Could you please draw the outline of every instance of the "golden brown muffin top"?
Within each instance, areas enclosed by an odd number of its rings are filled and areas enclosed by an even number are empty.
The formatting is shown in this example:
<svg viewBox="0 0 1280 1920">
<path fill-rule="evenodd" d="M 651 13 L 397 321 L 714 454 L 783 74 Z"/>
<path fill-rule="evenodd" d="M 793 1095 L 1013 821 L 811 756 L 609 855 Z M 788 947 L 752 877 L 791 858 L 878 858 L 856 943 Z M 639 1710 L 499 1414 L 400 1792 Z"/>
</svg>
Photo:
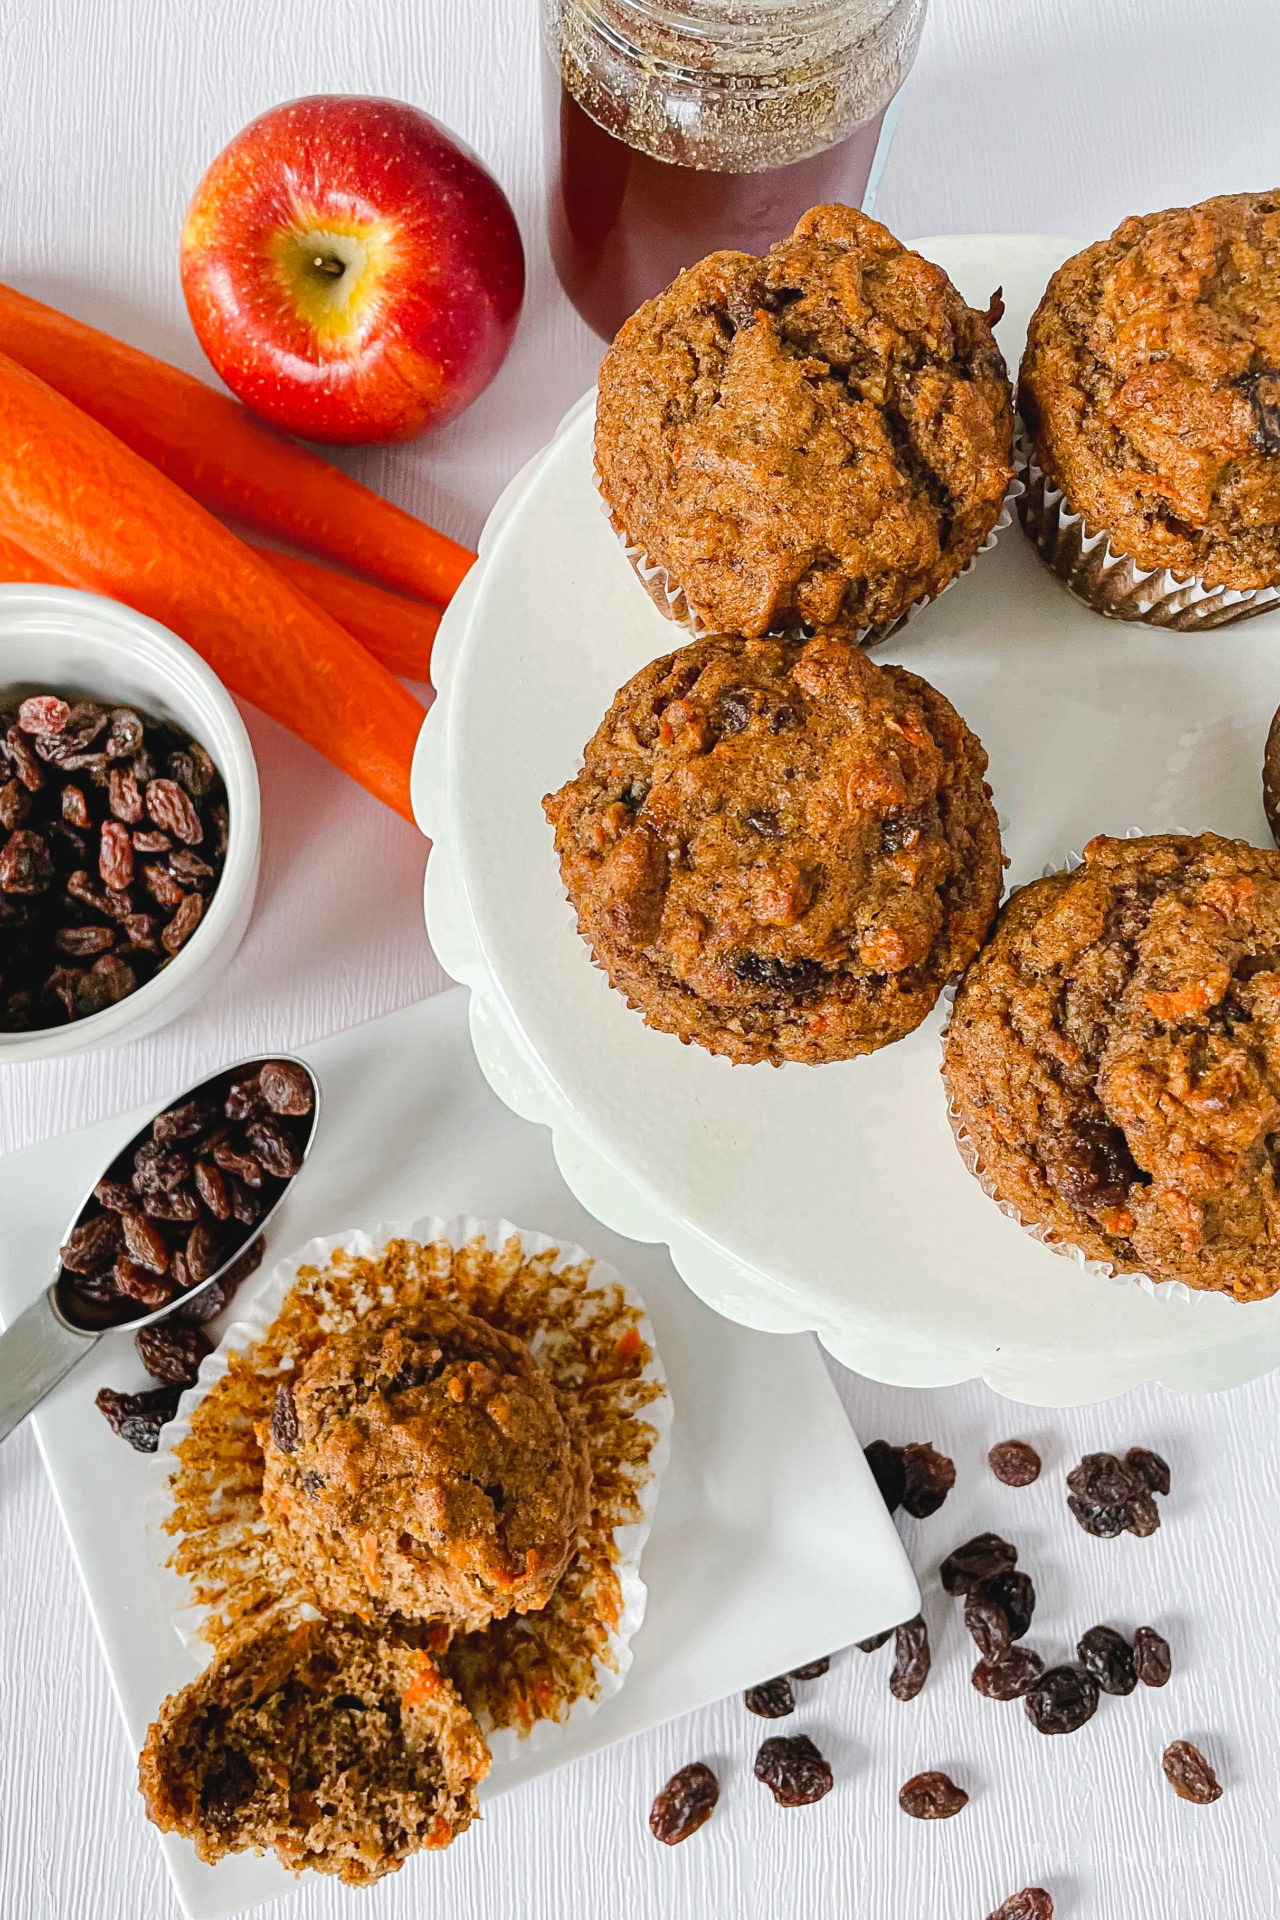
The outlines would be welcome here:
<svg viewBox="0 0 1280 1920">
<path fill-rule="evenodd" d="M 583 772 L 544 802 L 581 932 L 612 979 L 651 1024 L 739 1060 L 830 1060 L 869 1052 L 918 1026 L 947 978 L 971 959 L 996 909 L 1002 873 L 998 827 L 983 778 L 987 755 L 944 696 L 903 668 L 877 666 L 845 635 L 821 634 L 805 642 L 719 636 L 697 641 L 645 668 L 622 689 L 588 747 Z"/>
<path fill-rule="evenodd" d="M 713 254 L 683 274 L 625 324 L 601 366 L 595 455 L 602 490 L 620 530 L 669 573 L 707 628 L 755 635 L 810 626 L 886 627 L 919 598 L 939 592 L 970 560 L 997 519 L 1011 473 L 1012 413 L 1007 373 L 987 318 L 968 307 L 941 269 L 901 246 L 885 228 L 854 209 L 829 205 L 813 209 L 762 258 L 732 251 Z"/>
<path fill-rule="evenodd" d="M 371 1315 L 353 1332 L 330 1337 L 280 1389 L 264 1447 L 264 1506 L 282 1553 L 314 1580 L 322 1604 L 335 1611 L 404 1613 L 472 1628 L 498 1615 L 544 1606 L 567 1565 L 587 1511 L 587 1471 L 582 1445 L 570 1428 L 550 1382 L 522 1340 L 444 1302 L 419 1307 L 411 1324 L 402 1325 L 391 1308 Z"/>
<path fill-rule="evenodd" d="M 1279 193 L 1225 195 L 1198 205 L 1125 220 L 1111 236 L 1070 259 L 1055 274 L 1032 322 L 1021 370 L 1019 400 L 1042 468 L 1075 510 L 1143 568 L 1167 567 L 1178 577 L 1196 576 L 1213 585 L 1250 589 L 1280 582 L 1280 197 Z"/>
<path fill-rule="evenodd" d="M 956 1110 L 976 1145 L 982 1171 L 1028 1221 L 1118 1268 L 1256 1300 L 1280 1289 L 1280 853 L 1208 834 L 1091 841 L 1081 868 L 1032 883 L 1015 894 L 959 989 L 947 1038 L 944 1076 Z"/>
</svg>

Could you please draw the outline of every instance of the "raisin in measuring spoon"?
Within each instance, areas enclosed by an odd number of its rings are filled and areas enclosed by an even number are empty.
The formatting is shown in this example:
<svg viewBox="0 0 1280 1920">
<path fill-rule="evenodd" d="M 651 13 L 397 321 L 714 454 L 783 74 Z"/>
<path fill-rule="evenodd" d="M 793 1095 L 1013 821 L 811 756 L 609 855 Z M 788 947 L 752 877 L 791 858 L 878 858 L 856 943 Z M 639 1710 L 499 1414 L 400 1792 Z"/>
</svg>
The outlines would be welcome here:
<svg viewBox="0 0 1280 1920">
<path fill-rule="evenodd" d="M 320 1106 L 320 1084 L 307 1064 L 288 1055 L 260 1056 L 209 1076 L 161 1110 L 118 1152 L 79 1207 L 62 1239 L 55 1276 L 49 1288 L 0 1336 L 0 1441 L 30 1412 L 104 1333 L 119 1328 L 134 1333 L 179 1309 L 189 1318 L 193 1303 L 213 1296 L 261 1236 L 302 1170 L 315 1136 Z"/>
</svg>

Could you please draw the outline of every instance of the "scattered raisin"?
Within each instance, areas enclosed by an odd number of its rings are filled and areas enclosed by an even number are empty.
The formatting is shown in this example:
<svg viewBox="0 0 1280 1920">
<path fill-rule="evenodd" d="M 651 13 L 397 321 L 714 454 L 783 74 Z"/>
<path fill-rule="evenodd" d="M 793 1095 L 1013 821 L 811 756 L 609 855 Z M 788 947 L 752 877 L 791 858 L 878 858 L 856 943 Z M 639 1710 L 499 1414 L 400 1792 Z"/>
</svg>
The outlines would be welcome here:
<svg viewBox="0 0 1280 1920">
<path fill-rule="evenodd" d="M 194 1327 L 181 1325 L 171 1318 L 140 1329 L 135 1336 L 135 1346 L 145 1368 L 157 1380 L 185 1388 L 195 1385 L 201 1360 L 212 1350 L 209 1340 Z"/>
<path fill-rule="evenodd" d="M 1029 1718 L 1038 1731 L 1047 1735 L 1071 1733 L 1081 1727 L 1095 1714 L 1099 1697 L 1098 1684 L 1093 1675 L 1077 1666 L 1061 1665 L 1045 1670 L 1024 1696 L 1024 1704 Z"/>
<path fill-rule="evenodd" d="M 1121 1506 L 1143 1485 L 1143 1477 L 1135 1474 L 1133 1468 L 1108 1453 L 1091 1453 L 1084 1456 L 1079 1464 L 1067 1476 L 1068 1489 L 1082 1500 L 1095 1506 Z"/>
<path fill-rule="evenodd" d="M 964 1808 L 969 1798 L 967 1792 L 958 1786 L 945 1773 L 931 1771 L 918 1774 L 906 1782 L 899 1792 L 899 1804 L 903 1812 L 916 1819 L 929 1820 L 951 1818 Z"/>
<path fill-rule="evenodd" d="M 691 1763 L 675 1773 L 654 1800 L 649 1816 L 650 1829 L 656 1839 L 667 1845 L 675 1845 L 692 1835 L 708 1820 L 719 1798 L 719 1782 L 714 1773 L 703 1763 Z"/>
<path fill-rule="evenodd" d="M 998 1660 L 1011 1643 L 1010 1621 L 1002 1605 L 979 1585 L 971 1589 L 965 1598 L 964 1624 L 984 1660 Z"/>
<path fill-rule="evenodd" d="M 1146 1686 L 1161 1687 L 1167 1683 L 1171 1674 L 1171 1653 L 1168 1641 L 1153 1627 L 1143 1626 L 1136 1631 L 1133 1644 L 1135 1668 L 1138 1680 Z"/>
<path fill-rule="evenodd" d="M 1049 1894 L 1042 1888 L 1028 1887 L 1009 1897 L 989 1916 L 987 1920 L 1053 1920 L 1054 1904 Z"/>
<path fill-rule="evenodd" d="M 995 1659 L 984 1659 L 975 1666 L 971 1677 L 974 1688 L 985 1697 L 1001 1701 L 1008 1701 L 1025 1695 L 1044 1673 L 1044 1663 L 1040 1656 L 1025 1646 L 1015 1645 L 1004 1649 Z"/>
<path fill-rule="evenodd" d="M 1020 1571 L 1009 1570 L 975 1584 L 970 1593 L 978 1593 L 995 1601 L 1003 1611 L 1008 1622 L 1010 1639 L 1016 1641 L 1022 1638 L 1029 1629 L 1035 1608 L 1035 1593 L 1033 1584 L 1029 1576 Z"/>
<path fill-rule="evenodd" d="M 1126 1455 L 1126 1466 L 1144 1482 L 1151 1493 L 1166 1495 L 1170 1492 L 1171 1479 L 1169 1465 L 1160 1455 L 1149 1449 L 1141 1448 L 1131 1448 Z"/>
<path fill-rule="evenodd" d="M 823 1676 L 829 1671 L 830 1663 L 830 1657 L 823 1657 L 790 1671 L 789 1677 L 794 1680 L 809 1681 Z"/>
<path fill-rule="evenodd" d="M 855 1643 L 857 1650 L 867 1653 L 873 1653 L 886 1644 L 895 1630 L 890 1628 Z"/>
<path fill-rule="evenodd" d="M 1158 1529 L 1161 1523 L 1159 1511 L 1151 1494 L 1145 1491 L 1137 1494 L 1129 1501 L 1127 1509 L 1127 1529 L 1137 1537 L 1148 1537 Z"/>
<path fill-rule="evenodd" d="M 756 1777 L 770 1788 L 778 1804 L 788 1807 L 810 1804 L 824 1797 L 834 1785 L 831 1767 L 810 1738 L 803 1735 L 784 1737 L 772 1737 L 763 1743 L 756 1757 L 754 1769 Z"/>
<path fill-rule="evenodd" d="M 940 1577 L 945 1591 L 952 1595 L 964 1593 L 978 1581 L 994 1577 L 1015 1567 L 1018 1555 L 1015 1546 L 993 1533 L 988 1532 L 976 1536 L 948 1554 L 941 1564 Z"/>
<path fill-rule="evenodd" d="M 104 1387 L 95 1397 L 95 1403 L 115 1432 L 139 1452 L 152 1453 L 157 1451 L 161 1429 L 175 1414 L 181 1390 L 177 1385 L 167 1385 L 135 1394 L 123 1394 Z"/>
<path fill-rule="evenodd" d="M 770 1719 L 789 1716 L 795 1709 L 794 1693 L 788 1677 L 781 1676 L 746 1690 L 744 1694 L 744 1703 L 748 1710 L 762 1717 Z"/>
<path fill-rule="evenodd" d="M 866 1460 L 889 1512 L 894 1513 L 902 1503 L 906 1484 L 905 1466 L 901 1449 L 883 1440 L 875 1440 L 864 1449 Z"/>
<path fill-rule="evenodd" d="M 904 1702 L 915 1698 L 923 1687 L 930 1671 L 931 1654 L 926 1623 L 919 1614 L 914 1619 L 895 1629 L 895 1657 L 888 1688 L 895 1698 Z"/>
<path fill-rule="evenodd" d="M 1039 1454 L 1029 1443 L 1019 1440 L 1010 1440 L 995 1444 L 989 1451 L 988 1462 L 995 1477 L 1003 1483 L 1012 1487 L 1022 1487 L 1033 1483 L 1039 1476 L 1042 1464 Z"/>
<path fill-rule="evenodd" d="M 902 1499 L 903 1509 L 914 1518 L 923 1519 L 939 1509 L 955 1482 L 955 1464 L 927 1442 L 905 1446 L 902 1451 L 905 1474 L 905 1487 Z"/>
<path fill-rule="evenodd" d="M 1220 1798 L 1223 1790 L 1210 1764 L 1191 1742 L 1180 1740 L 1171 1744 L 1163 1753 L 1162 1766 L 1167 1780 L 1181 1798 L 1197 1804 L 1211 1804 Z"/>
<path fill-rule="evenodd" d="M 1125 1696 L 1135 1691 L 1137 1680 L 1134 1654 L 1129 1645 L 1117 1631 L 1103 1624 L 1088 1631 L 1078 1642 L 1077 1652 L 1081 1665 L 1096 1679 L 1101 1689 L 1109 1694 Z"/>
</svg>

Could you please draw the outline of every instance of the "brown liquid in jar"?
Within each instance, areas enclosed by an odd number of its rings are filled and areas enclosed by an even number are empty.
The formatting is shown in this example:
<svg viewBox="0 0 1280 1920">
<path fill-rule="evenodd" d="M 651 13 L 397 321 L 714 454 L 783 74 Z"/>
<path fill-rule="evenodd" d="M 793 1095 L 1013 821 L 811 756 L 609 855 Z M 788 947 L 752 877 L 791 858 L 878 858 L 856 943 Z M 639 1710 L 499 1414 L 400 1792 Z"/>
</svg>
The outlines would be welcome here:
<svg viewBox="0 0 1280 1920">
<path fill-rule="evenodd" d="M 770 171 L 720 172 L 657 159 L 625 143 L 591 118 L 547 61 L 544 65 L 546 93 L 544 120 L 549 148 L 551 249 L 559 277 L 577 311 L 599 335 L 610 340 L 628 316 L 684 269 L 712 251 L 728 248 L 759 254 L 788 232 L 805 209 L 831 201 L 861 206 L 871 174 L 886 110 L 822 152 Z"/>
</svg>

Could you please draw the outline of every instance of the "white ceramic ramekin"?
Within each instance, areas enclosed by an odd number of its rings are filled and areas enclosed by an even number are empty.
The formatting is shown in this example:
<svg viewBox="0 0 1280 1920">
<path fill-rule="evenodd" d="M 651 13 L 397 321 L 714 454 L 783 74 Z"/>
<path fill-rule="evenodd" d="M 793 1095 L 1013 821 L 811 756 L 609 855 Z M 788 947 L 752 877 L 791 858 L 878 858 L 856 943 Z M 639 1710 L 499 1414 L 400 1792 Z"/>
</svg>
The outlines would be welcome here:
<svg viewBox="0 0 1280 1920">
<path fill-rule="evenodd" d="M 115 601 L 73 589 L 28 585 L 0 585 L 0 701 L 45 691 L 131 706 L 181 727 L 210 753 L 228 791 L 229 843 L 223 872 L 201 923 L 185 946 L 155 977 L 116 1005 L 67 1025 L 16 1034 L 0 1033 L 0 1065 L 71 1054 L 97 1044 L 131 1041 L 166 1024 L 190 1007 L 229 963 L 249 924 L 256 889 L 260 847 L 260 795 L 256 763 L 247 731 L 232 698 L 215 674 L 190 647 L 156 622 Z"/>
</svg>

